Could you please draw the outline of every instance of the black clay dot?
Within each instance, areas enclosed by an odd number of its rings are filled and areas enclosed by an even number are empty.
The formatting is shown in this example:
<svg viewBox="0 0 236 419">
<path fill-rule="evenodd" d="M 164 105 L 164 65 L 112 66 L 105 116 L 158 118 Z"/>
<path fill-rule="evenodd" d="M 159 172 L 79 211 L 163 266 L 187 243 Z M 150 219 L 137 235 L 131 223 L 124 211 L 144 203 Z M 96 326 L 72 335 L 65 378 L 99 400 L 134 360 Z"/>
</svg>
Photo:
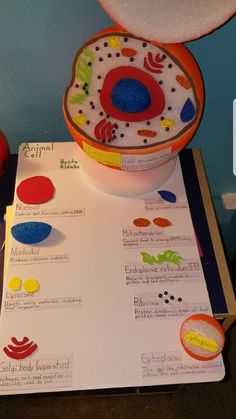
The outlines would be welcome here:
<svg viewBox="0 0 236 419">
<path fill-rule="evenodd" d="M 101 79 L 101 75 L 98 75 L 97 78 L 100 79 Z"/>
<path fill-rule="evenodd" d="M 143 143 L 147 143 L 147 139 L 145 139 L 144 138 Z"/>
<path fill-rule="evenodd" d="M 100 114 L 98 115 L 103 116 L 103 112 L 102 111 L 98 113 Z"/>
<path fill-rule="evenodd" d="M 163 83 L 162 79 L 161 81 L 160 79 L 159 84 L 162 85 Z"/>
<path fill-rule="evenodd" d="M 112 135 L 114 136 L 111 138 L 116 139 L 117 138 L 116 135 Z"/>
<path fill-rule="evenodd" d="M 87 91 L 86 89 L 85 94 L 88 95 L 89 93 L 88 89 Z"/>
<path fill-rule="evenodd" d="M 88 64 L 88 66 L 92 66 L 92 62 L 88 62 L 87 66 Z"/>
<path fill-rule="evenodd" d="M 101 89 L 98 89 L 98 93 L 101 93 Z"/>
<path fill-rule="evenodd" d="M 171 92 L 175 92 L 177 90 L 175 88 L 171 88 Z"/>
<path fill-rule="evenodd" d="M 118 124 L 116 124 L 113 126 L 117 129 L 118 128 Z"/>
<path fill-rule="evenodd" d="M 150 125 L 151 123 L 152 122 L 148 121 L 147 120 L 146 125 Z"/>
<path fill-rule="evenodd" d="M 170 112 L 172 109 L 172 107 L 169 106 L 168 109 Z"/>
<path fill-rule="evenodd" d="M 89 119 L 88 121 L 87 119 L 86 124 L 89 125 L 90 123 Z"/>
<path fill-rule="evenodd" d="M 107 47 L 108 45 L 108 43 L 106 41 L 104 44 L 104 47 Z"/>
<path fill-rule="evenodd" d="M 173 67 L 171 63 L 170 65 L 169 63 L 168 68 L 172 68 Z"/>
<path fill-rule="evenodd" d="M 160 297 L 158 298 L 162 298 L 162 294 L 160 292 L 158 296 Z"/>
<path fill-rule="evenodd" d="M 83 113 L 82 112 L 82 110 L 79 110 L 79 114 Z"/>
<path fill-rule="evenodd" d="M 116 57 L 120 57 L 120 53 L 116 53 Z"/>
<path fill-rule="evenodd" d="M 165 119 L 162 115 L 160 119 L 163 120 Z"/>
<path fill-rule="evenodd" d="M 120 137 L 123 138 L 124 136 L 123 132 L 122 134 L 121 132 Z"/>
<path fill-rule="evenodd" d="M 102 57 L 99 57 L 99 60 L 100 62 L 104 60 L 103 59 Z"/>
<path fill-rule="evenodd" d="M 95 103 L 92 101 L 90 101 L 90 105 L 93 105 Z"/>
<path fill-rule="evenodd" d="M 88 83 L 84 83 L 84 86 L 88 86 Z"/>
<path fill-rule="evenodd" d="M 178 299 L 179 302 L 182 302 L 182 298 L 180 296 Z"/>
<path fill-rule="evenodd" d="M 165 131 L 169 131 L 169 129 L 171 128 L 167 127 L 166 126 Z"/>
<path fill-rule="evenodd" d="M 147 46 L 147 43 L 144 42 L 142 45 L 144 48 Z"/>
<path fill-rule="evenodd" d="M 78 88 L 79 88 L 79 84 L 76 84 L 75 87 Z"/>
<path fill-rule="evenodd" d="M 166 59 L 166 55 L 163 55 L 162 58 L 165 59 Z"/>
<path fill-rule="evenodd" d="M 109 119 L 110 117 L 109 113 L 108 115 L 107 113 L 106 118 Z"/>
<path fill-rule="evenodd" d="M 125 44 L 126 43 L 128 42 L 128 38 L 126 36 L 124 39 Z"/>
<path fill-rule="evenodd" d="M 168 295 L 168 292 L 166 291 L 164 291 L 164 295 Z"/>
<path fill-rule="evenodd" d="M 86 90 L 86 87 L 84 85 L 82 89 L 85 90 Z"/>
<path fill-rule="evenodd" d="M 174 300 L 174 296 L 171 295 L 170 298 L 170 300 Z"/>
<path fill-rule="evenodd" d="M 93 105 L 92 104 L 91 109 L 95 109 L 95 106 Z"/>
<path fill-rule="evenodd" d="M 167 305 L 169 302 L 169 300 L 166 299 L 165 302 Z"/>
<path fill-rule="evenodd" d="M 133 56 L 132 58 L 131 56 L 130 61 L 133 62 L 134 60 Z"/>
<path fill-rule="evenodd" d="M 114 130 L 112 130 L 112 134 L 115 134 L 117 132 Z"/>
<path fill-rule="evenodd" d="M 97 45 L 95 49 L 97 52 L 99 49 L 99 47 Z"/>
<path fill-rule="evenodd" d="M 128 127 L 129 127 L 129 123 L 126 123 L 125 126 Z"/>
<path fill-rule="evenodd" d="M 111 58 L 112 56 L 111 52 L 110 54 L 109 52 L 107 55 L 108 58 Z"/>
</svg>

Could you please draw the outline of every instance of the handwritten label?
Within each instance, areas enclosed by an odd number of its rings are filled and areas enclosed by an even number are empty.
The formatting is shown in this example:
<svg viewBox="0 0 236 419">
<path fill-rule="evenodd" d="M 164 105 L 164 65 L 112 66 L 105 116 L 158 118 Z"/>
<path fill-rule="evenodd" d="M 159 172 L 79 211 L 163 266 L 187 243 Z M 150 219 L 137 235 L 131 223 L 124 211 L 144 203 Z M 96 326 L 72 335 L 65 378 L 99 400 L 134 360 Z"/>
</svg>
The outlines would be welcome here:
<svg viewBox="0 0 236 419">
<path fill-rule="evenodd" d="M 31 255 L 19 256 L 11 256 L 9 260 L 10 265 L 26 265 L 31 264 L 52 263 L 60 263 L 69 262 L 69 254 L 56 254 L 52 255 L 35 255 L 29 256 Z"/>
<path fill-rule="evenodd" d="M 175 283 L 184 281 L 188 281 L 195 282 L 201 278 L 201 269 L 200 262 L 195 259 L 182 259 L 181 264 L 177 265 L 173 264 L 169 264 L 165 262 L 161 264 L 155 264 L 151 265 L 147 264 L 141 264 L 135 263 L 131 264 L 127 263 L 124 268 L 125 272 L 126 284 L 127 286 L 144 284 L 146 285 Z"/>
<path fill-rule="evenodd" d="M 216 352 L 219 350 L 219 346 L 218 343 L 206 337 L 194 332 L 189 331 L 184 333 L 184 340 L 190 344 L 191 345 L 196 346 L 200 348 L 205 349 L 211 352 Z"/>
<path fill-rule="evenodd" d="M 62 354 L 58 355 L 46 356 L 35 359 L 20 361 L 0 361 L 0 388 L 7 393 L 9 391 L 17 390 L 17 392 L 23 392 L 28 389 L 30 390 L 43 389 L 62 387 L 72 387 L 72 354 Z"/>
<path fill-rule="evenodd" d="M 33 310 L 56 309 L 68 308 L 73 307 L 79 307 L 82 302 L 82 297 L 64 297 L 60 298 L 54 297 L 50 298 L 49 298 L 19 299 L 9 299 L 4 301 L 4 307 L 7 312 Z"/>
<path fill-rule="evenodd" d="M 195 237 L 192 235 L 182 235 L 178 234 L 172 235 L 167 235 L 164 228 L 155 229 L 151 228 L 144 229 L 138 228 L 140 229 L 134 228 L 122 228 L 122 236 L 123 240 L 122 241 L 124 248 L 130 249 L 131 248 L 140 248 L 144 247 L 149 248 L 156 246 L 156 245 L 161 246 L 195 246 Z"/>
</svg>

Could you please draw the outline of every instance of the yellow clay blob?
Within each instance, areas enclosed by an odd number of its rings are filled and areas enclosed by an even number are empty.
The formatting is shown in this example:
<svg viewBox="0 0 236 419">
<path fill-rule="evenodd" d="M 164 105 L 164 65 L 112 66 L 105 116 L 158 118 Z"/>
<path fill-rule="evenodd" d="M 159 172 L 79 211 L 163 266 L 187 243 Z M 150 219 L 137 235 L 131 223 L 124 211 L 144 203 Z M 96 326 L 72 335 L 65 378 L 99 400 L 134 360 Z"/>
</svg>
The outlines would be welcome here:
<svg viewBox="0 0 236 419">
<path fill-rule="evenodd" d="M 113 37 L 109 37 L 107 43 L 108 41 L 108 45 L 113 48 L 120 48 L 120 39 L 118 37 L 112 36 Z"/>
<path fill-rule="evenodd" d="M 165 120 L 164 118 L 161 122 L 162 127 L 166 128 L 167 127 L 172 127 L 175 123 L 175 121 L 174 120 L 165 118 Z"/>
<path fill-rule="evenodd" d="M 86 116 L 83 113 L 78 115 L 73 119 L 74 121 L 78 126 L 85 125 L 87 120 Z"/>
<path fill-rule="evenodd" d="M 28 279 L 24 281 L 23 286 L 25 292 L 32 293 L 37 292 L 39 289 L 39 282 L 35 279 Z"/>
<path fill-rule="evenodd" d="M 21 279 L 20 278 L 15 276 L 16 277 L 12 277 L 8 284 L 8 287 L 13 291 L 19 291 L 21 287 L 22 283 Z"/>
</svg>

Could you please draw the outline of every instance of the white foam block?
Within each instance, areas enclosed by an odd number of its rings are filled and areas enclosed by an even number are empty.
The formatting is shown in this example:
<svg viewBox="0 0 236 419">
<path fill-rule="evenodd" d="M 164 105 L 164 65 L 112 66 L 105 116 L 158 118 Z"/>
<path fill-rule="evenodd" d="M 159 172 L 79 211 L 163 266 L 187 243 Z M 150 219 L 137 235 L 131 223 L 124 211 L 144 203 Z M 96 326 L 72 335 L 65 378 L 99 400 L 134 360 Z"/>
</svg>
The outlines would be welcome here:
<svg viewBox="0 0 236 419">
<path fill-rule="evenodd" d="M 220 26 L 236 12 L 236 0 L 180 0 L 182 1 L 171 0 L 99 0 L 101 4 L 109 15 L 119 24 L 129 32 L 149 40 L 155 40 L 160 42 L 169 43 L 185 42 L 185 41 L 197 38 L 205 34 L 210 32 Z"/>
</svg>

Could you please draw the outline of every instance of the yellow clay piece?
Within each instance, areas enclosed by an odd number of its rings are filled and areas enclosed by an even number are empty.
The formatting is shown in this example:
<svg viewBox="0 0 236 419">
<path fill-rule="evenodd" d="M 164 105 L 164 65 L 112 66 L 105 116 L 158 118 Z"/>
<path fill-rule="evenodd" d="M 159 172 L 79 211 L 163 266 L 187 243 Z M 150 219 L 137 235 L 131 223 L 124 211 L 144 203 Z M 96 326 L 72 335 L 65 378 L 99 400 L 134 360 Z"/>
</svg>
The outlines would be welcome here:
<svg viewBox="0 0 236 419">
<path fill-rule="evenodd" d="M 31 278 L 33 279 L 28 279 L 24 281 L 23 286 L 25 292 L 30 293 L 34 293 L 38 291 L 39 289 L 39 284 L 38 280 Z"/>
<path fill-rule="evenodd" d="M 113 37 L 109 37 L 107 42 L 110 47 L 115 48 L 120 48 L 120 39 L 118 37 L 112 36 Z"/>
<path fill-rule="evenodd" d="M 15 292 L 20 290 L 21 288 L 22 282 L 20 278 L 15 276 L 11 278 L 8 284 L 8 286 L 11 290 Z"/>
<path fill-rule="evenodd" d="M 81 126 L 81 125 L 85 125 L 87 120 L 86 115 L 85 117 L 84 113 L 80 113 L 82 114 L 75 115 L 77 116 L 73 118 L 75 119 L 73 119 L 76 124 L 76 125 Z"/>
<path fill-rule="evenodd" d="M 165 120 L 164 118 L 161 122 L 162 127 L 164 128 L 168 127 L 168 128 L 173 126 L 175 123 L 175 121 L 174 120 L 165 118 Z"/>
</svg>

